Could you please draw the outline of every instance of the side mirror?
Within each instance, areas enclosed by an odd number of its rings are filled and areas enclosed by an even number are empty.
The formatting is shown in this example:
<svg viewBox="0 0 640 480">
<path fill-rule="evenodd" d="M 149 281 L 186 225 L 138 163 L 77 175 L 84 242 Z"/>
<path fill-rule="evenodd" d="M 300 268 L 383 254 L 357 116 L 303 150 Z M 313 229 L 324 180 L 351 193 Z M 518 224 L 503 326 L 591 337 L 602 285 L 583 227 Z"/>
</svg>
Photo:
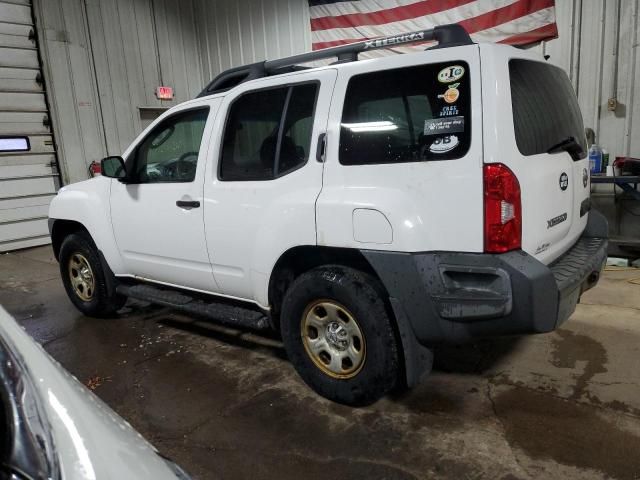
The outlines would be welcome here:
<svg viewBox="0 0 640 480">
<path fill-rule="evenodd" d="M 121 180 L 126 178 L 126 171 L 124 161 L 122 157 L 118 156 L 110 156 L 101 160 L 101 167 L 102 175 L 106 177 L 119 179 Z"/>
</svg>

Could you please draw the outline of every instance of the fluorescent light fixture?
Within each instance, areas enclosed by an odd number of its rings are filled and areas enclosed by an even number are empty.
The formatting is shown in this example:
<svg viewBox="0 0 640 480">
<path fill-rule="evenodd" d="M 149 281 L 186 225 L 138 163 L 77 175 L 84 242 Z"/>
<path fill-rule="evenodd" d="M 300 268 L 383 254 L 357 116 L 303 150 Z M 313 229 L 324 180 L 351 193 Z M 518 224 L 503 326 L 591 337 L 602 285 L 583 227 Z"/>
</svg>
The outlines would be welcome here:
<svg viewBox="0 0 640 480">
<path fill-rule="evenodd" d="M 389 121 L 375 121 L 371 122 L 349 123 L 342 123 L 342 126 L 356 133 L 365 132 L 371 132 L 388 131 L 397 130 L 398 126 L 394 123 Z"/>
<path fill-rule="evenodd" d="M 29 143 L 27 137 L 0 137 L 0 152 L 29 151 Z"/>
</svg>

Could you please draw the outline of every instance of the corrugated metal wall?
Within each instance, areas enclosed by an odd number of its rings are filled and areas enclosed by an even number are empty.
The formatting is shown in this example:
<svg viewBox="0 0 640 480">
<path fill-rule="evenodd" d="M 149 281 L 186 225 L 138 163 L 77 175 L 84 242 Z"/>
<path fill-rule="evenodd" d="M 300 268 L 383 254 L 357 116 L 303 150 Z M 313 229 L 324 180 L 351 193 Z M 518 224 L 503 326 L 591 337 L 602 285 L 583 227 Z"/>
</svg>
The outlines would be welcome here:
<svg viewBox="0 0 640 480">
<path fill-rule="evenodd" d="M 638 0 L 557 0 L 556 4 L 559 32 L 559 38 L 541 45 L 538 49 L 550 56 L 550 61 L 564 68 L 569 73 L 578 95 L 586 127 L 593 128 L 597 136 L 597 142 L 609 150 L 611 157 L 626 155 L 640 157 L 640 70 L 636 66 L 640 58 L 638 46 Z M 613 112 L 608 109 L 609 98 L 617 99 L 617 107 Z"/>
<path fill-rule="evenodd" d="M 281 57 L 310 49 L 309 10 L 305 0 L 36 0 L 40 32 L 46 38 L 43 43 L 57 132 L 66 182 L 87 178 L 87 164 L 107 154 L 119 154 L 158 110 L 195 96 L 206 82 L 226 68 L 267 58 Z M 640 156 L 640 91 L 640 73 L 636 67 L 638 59 L 638 0 L 557 0 L 557 10 L 560 38 L 536 47 L 569 72 L 579 97 L 586 125 L 596 131 L 599 140 L 612 154 Z M 167 85 L 175 88 L 176 100 L 162 103 L 154 97 L 157 85 Z M 615 111 L 607 110 L 607 100 L 614 95 L 620 103 Z"/>
<path fill-rule="evenodd" d="M 87 179 L 89 163 L 107 155 L 121 153 L 137 134 L 164 109 L 194 97 L 212 77 L 229 67 L 269 58 L 275 58 L 305 51 L 310 47 L 308 9 L 306 0 L 240 0 L 236 1 L 182 0 L 35 0 L 38 30 L 42 38 L 46 77 L 52 94 L 52 110 L 65 183 Z M 174 87 L 174 101 L 159 101 L 155 95 L 155 88 L 161 85 Z"/>
<path fill-rule="evenodd" d="M 203 71 L 206 79 L 210 79 L 227 68 L 266 59 L 278 58 L 310 50 L 311 38 L 309 23 L 309 13 L 307 0 L 248 0 L 226 1 L 194 0 L 198 24 L 198 33 L 202 54 Z"/>
<path fill-rule="evenodd" d="M 66 183 L 86 179 L 88 164 L 109 154 L 120 154 L 148 121 L 164 108 L 189 99 L 201 88 L 203 82 L 200 51 L 196 36 L 194 9 L 190 1 L 152 0 L 35 0 L 39 34 L 42 38 L 46 77 L 52 94 L 52 107 L 59 152 L 64 164 L 63 175 Z M 162 102 L 155 97 L 155 88 L 160 85 L 174 86 L 175 100 Z"/>
</svg>

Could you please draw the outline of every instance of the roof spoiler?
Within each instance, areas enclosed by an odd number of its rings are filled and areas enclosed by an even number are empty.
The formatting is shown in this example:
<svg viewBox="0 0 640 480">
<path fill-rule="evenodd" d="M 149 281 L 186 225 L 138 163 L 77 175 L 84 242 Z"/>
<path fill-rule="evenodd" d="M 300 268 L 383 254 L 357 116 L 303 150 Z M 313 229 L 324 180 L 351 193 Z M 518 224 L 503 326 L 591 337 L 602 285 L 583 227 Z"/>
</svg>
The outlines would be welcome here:
<svg viewBox="0 0 640 480">
<path fill-rule="evenodd" d="M 223 72 L 213 79 L 197 97 L 201 97 L 228 90 L 244 82 L 255 79 L 277 74 L 303 69 L 298 64 L 329 58 L 337 57 L 337 63 L 357 61 L 360 53 L 372 50 L 392 47 L 399 45 L 420 42 L 437 41 L 438 45 L 432 48 L 445 48 L 473 44 L 469 35 L 463 27 L 458 24 L 449 24 L 435 27 L 431 29 L 392 36 L 378 38 L 310 52 L 273 60 L 268 60 L 229 69 Z"/>
</svg>

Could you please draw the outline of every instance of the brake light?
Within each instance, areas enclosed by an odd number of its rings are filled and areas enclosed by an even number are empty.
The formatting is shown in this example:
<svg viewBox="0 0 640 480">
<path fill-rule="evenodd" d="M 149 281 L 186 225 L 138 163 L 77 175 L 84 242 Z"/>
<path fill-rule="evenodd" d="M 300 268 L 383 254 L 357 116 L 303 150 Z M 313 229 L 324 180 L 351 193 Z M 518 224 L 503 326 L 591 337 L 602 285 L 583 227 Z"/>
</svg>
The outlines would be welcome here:
<svg viewBox="0 0 640 480">
<path fill-rule="evenodd" d="M 522 219 L 521 210 L 521 195 L 519 183 L 513 172 L 504 164 L 484 164 L 483 176 L 484 180 L 484 251 L 491 253 L 501 253 L 521 248 Z"/>
</svg>

